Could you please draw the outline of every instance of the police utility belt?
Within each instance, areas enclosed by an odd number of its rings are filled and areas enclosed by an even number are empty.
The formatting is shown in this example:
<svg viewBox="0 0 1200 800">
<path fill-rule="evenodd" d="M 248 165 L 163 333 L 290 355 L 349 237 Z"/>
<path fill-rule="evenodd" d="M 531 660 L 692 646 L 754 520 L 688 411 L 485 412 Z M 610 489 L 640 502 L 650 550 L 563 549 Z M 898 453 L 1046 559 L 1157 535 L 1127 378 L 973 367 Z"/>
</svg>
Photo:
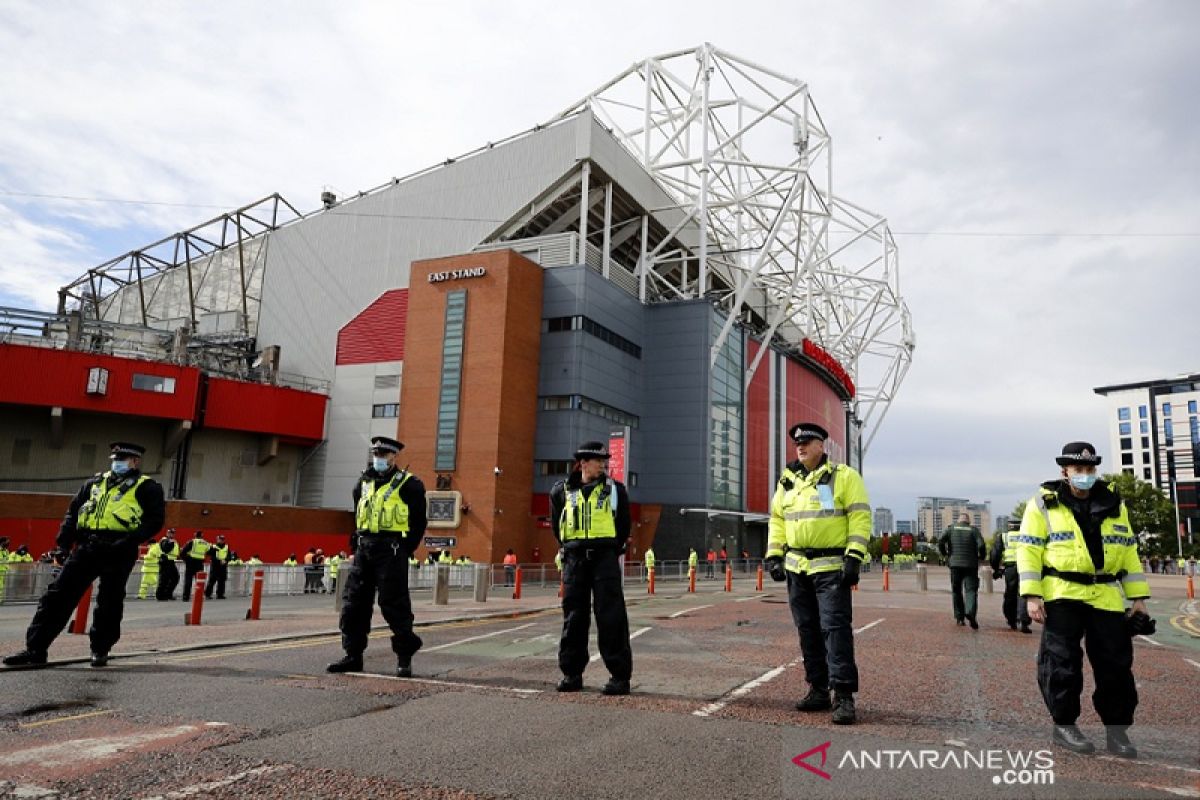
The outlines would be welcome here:
<svg viewBox="0 0 1200 800">
<path fill-rule="evenodd" d="M 570 542 L 563 545 L 564 557 L 571 557 L 586 560 L 593 560 L 611 554 L 616 554 L 619 549 L 614 538 L 611 544 L 597 543 L 595 539 L 585 545 L 586 540 L 581 541 L 577 544 Z"/>
<path fill-rule="evenodd" d="M 1086 573 L 1058 570 L 1052 567 L 1044 566 L 1042 570 L 1042 576 L 1053 576 L 1069 582 L 1085 585 L 1092 585 L 1119 582 L 1127 573 L 1124 569 L 1116 574 L 1098 573 Z"/>
<path fill-rule="evenodd" d="M 785 546 L 785 553 L 799 553 L 805 558 L 810 560 L 817 558 L 837 556 L 841 556 L 845 554 L 845 547 L 825 548 L 798 548 Z"/>
</svg>

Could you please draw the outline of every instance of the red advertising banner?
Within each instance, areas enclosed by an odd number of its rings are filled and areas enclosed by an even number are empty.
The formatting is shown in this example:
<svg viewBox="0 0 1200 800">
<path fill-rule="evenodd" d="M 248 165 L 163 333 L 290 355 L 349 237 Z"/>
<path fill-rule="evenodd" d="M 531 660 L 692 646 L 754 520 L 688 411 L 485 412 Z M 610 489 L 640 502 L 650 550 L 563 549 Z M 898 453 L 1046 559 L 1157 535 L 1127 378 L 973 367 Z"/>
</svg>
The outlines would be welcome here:
<svg viewBox="0 0 1200 800">
<path fill-rule="evenodd" d="M 624 483 L 626 481 L 627 461 L 628 428 L 619 431 L 611 432 L 608 444 L 611 457 L 608 463 L 607 472 L 610 478 Z"/>
<path fill-rule="evenodd" d="M 909 534 L 901 534 L 900 538 L 901 544 L 901 552 L 912 552 L 913 548 L 913 536 Z"/>
</svg>

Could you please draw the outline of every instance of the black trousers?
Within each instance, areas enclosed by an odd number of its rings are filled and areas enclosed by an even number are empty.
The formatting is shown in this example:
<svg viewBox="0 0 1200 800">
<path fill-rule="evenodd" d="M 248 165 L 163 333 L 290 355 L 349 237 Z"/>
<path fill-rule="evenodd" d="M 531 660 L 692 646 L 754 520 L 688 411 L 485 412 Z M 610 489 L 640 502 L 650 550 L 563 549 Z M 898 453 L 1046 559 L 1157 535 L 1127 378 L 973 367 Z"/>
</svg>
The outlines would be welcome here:
<svg viewBox="0 0 1200 800">
<path fill-rule="evenodd" d="M 212 599 L 215 587 L 217 599 L 224 599 L 225 595 L 228 570 L 227 565 L 215 562 L 210 565 L 210 571 L 205 588 L 205 596 Z"/>
<path fill-rule="evenodd" d="M 591 550 L 592 558 L 587 558 L 584 550 L 566 550 L 563 560 L 563 628 L 559 651 L 559 668 L 566 677 L 582 675 L 589 661 L 588 638 L 593 602 L 597 626 L 599 651 L 606 667 L 613 678 L 619 680 L 630 680 L 632 673 L 632 659 L 627 612 L 623 595 L 621 566 L 617 552 L 611 549 Z"/>
<path fill-rule="evenodd" d="M 1080 697 L 1083 686 L 1083 655 L 1080 643 L 1084 639 L 1095 682 L 1092 699 L 1095 710 L 1105 725 L 1127 726 L 1132 724 L 1138 697 L 1132 672 L 1133 654 L 1132 639 L 1126 630 L 1123 613 L 1099 610 L 1081 601 L 1060 600 L 1046 603 L 1046 616 L 1038 656 L 1038 682 L 1046 705 L 1055 723 L 1062 725 L 1074 724 L 1080 713 Z"/>
<path fill-rule="evenodd" d="M 116 545 L 87 541 L 73 550 L 58 576 L 50 585 L 39 601 L 37 609 L 26 633 L 26 645 L 29 650 L 45 652 L 62 631 L 87 588 L 98 578 L 100 582 L 89 636 L 93 652 L 107 653 L 119 639 L 127 580 L 139 555 L 136 544 Z"/>
<path fill-rule="evenodd" d="M 977 567 L 950 567 L 951 588 L 954 616 L 956 620 L 961 621 L 965 618 L 973 619 L 977 616 L 979 577 Z"/>
<path fill-rule="evenodd" d="M 188 558 L 184 558 L 185 570 L 183 585 L 182 597 L 185 601 L 190 599 L 191 592 L 194 578 L 197 573 L 204 571 L 204 562 L 200 560 Z"/>
<path fill-rule="evenodd" d="M 344 575 L 346 582 L 344 601 L 339 622 L 344 651 L 351 656 L 361 655 L 367 647 L 373 608 L 377 593 L 380 610 L 392 632 L 391 645 L 399 660 L 409 660 L 420 648 L 423 642 L 413 631 L 413 616 L 408 586 L 408 553 L 404 545 L 392 539 L 371 539 L 363 534 L 359 540 L 353 563 L 339 566 L 339 579 Z"/>
<path fill-rule="evenodd" d="M 789 604 L 798 633 L 807 682 L 813 687 L 851 693 L 857 692 L 859 687 L 858 672 L 854 654 L 851 587 L 841 585 L 841 570 L 836 570 L 809 575 L 787 572 Z"/>
<path fill-rule="evenodd" d="M 156 591 L 156 599 L 162 601 L 171 599 L 174 591 L 180 581 L 179 570 L 174 560 L 160 563 L 159 581 Z"/>
<path fill-rule="evenodd" d="M 1007 621 L 1011 625 L 1019 624 L 1028 626 L 1032 621 L 1028 614 L 1026 603 L 1019 597 L 1019 574 L 1015 564 L 1004 564 L 1004 571 L 1005 588 L 1002 607 L 1003 613 Z"/>
</svg>

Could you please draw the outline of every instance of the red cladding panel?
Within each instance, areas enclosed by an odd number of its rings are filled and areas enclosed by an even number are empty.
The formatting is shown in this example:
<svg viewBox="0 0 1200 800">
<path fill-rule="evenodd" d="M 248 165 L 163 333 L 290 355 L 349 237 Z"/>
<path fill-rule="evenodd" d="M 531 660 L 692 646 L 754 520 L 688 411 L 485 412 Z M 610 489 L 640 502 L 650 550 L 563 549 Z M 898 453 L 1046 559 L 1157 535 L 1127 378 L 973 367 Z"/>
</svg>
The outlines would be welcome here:
<svg viewBox="0 0 1200 800">
<path fill-rule="evenodd" d="M 276 435 L 294 440 L 314 442 L 324 438 L 324 425 L 327 396 L 289 388 L 210 377 L 207 385 L 206 408 L 203 423 L 204 427 Z"/>
<path fill-rule="evenodd" d="M 827 450 L 836 461 L 844 461 L 846 444 L 845 411 L 840 397 L 827 383 L 803 365 L 791 359 L 785 359 L 787 388 L 786 409 L 786 427 L 805 421 L 817 423 L 829 432 L 833 445 L 827 445 Z M 794 459 L 794 452 L 789 452 L 787 462 Z"/>
<path fill-rule="evenodd" d="M 337 343 L 336 364 L 340 365 L 403 361 L 408 307 L 408 289 L 397 289 L 385 292 L 339 331 Z"/>
<path fill-rule="evenodd" d="M 157 418 L 189 420 L 194 418 L 200 373 L 194 368 L 104 355 L 3 343 L 0 347 L 0 403 L 50 407 Z M 175 381 L 171 392 L 133 389 L 134 375 Z M 87 390 L 89 370 L 97 367 L 107 370 L 107 385 L 104 394 L 88 395 Z"/>
<path fill-rule="evenodd" d="M 764 513 L 769 510 L 771 476 L 769 474 L 769 450 L 770 428 L 769 412 L 770 362 L 773 354 L 767 353 L 763 358 L 746 393 L 747 420 L 746 425 L 746 511 Z M 747 364 L 752 363 L 762 345 L 751 338 L 746 356 Z"/>
</svg>

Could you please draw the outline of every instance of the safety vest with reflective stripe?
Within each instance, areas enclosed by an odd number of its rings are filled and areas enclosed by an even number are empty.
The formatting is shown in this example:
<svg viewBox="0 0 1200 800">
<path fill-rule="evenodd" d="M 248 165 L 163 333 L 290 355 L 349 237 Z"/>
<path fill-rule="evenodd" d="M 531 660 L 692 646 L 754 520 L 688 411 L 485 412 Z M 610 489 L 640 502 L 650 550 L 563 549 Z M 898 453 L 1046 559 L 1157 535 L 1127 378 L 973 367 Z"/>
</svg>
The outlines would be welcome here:
<svg viewBox="0 0 1200 800">
<path fill-rule="evenodd" d="M 159 569 L 160 560 L 162 556 L 162 551 L 160 546 L 157 542 L 149 546 L 143 560 L 142 571 L 147 573 L 152 572 L 157 572 Z"/>
<path fill-rule="evenodd" d="M 1016 559 L 1016 547 L 1013 541 L 1013 536 L 1019 533 L 1016 531 L 1006 531 L 1008 530 L 999 533 L 1004 544 L 1003 552 L 1001 557 L 1002 563 L 1006 565 L 1015 563 Z"/>
<path fill-rule="evenodd" d="M 827 462 L 802 476 L 800 466 L 795 461 L 785 469 L 778 484 L 772 501 L 766 558 L 783 557 L 786 570 L 810 574 L 841 569 L 844 555 L 863 561 L 868 558 L 867 546 L 872 529 L 872 516 L 865 484 L 858 472 L 849 466 Z M 804 550 L 841 550 L 838 554 L 805 557 Z"/>
<path fill-rule="evenodd" d="M 652 569 L 655 565 L 655 556 L 653 550 L 648 548 L 645 553 L 644 558 L 644 564 L 647 569 Z"/>
<path fill-rule="evenodd" d="M 695 550 L 691 550 L 688 559 L 689 568 L 695 568 L 698 564 L 698 555 Z"/>
<path fill-rule="evenodd" d="M 135 478 L 118 478 L 110 472 L 105 472 L 100 480 L 92 485 L 89 498 L 79 509 L 76 525 L 80 530 L 128 532 L 140 527 L 143 511 L 136 498 L 137 488 L 149 478 L 141 474 Z"/>
<path fill-rule="evenodd" d="M 330 566 L 330 579 L 336 579 L 339 571 L 339 566 L 342 560 L 340 556 L 336 555 L 329 558 L 328 562 Z"/>
<path fill-rule="evenodd" d="M 1016 558 L 1019 577 L 1019 593 L 1023 596 L 1038 596 L 1049 602 L 1056 600 L 1080 600 L 1098 609 L 1121 612 L 1126 608 L 1121 592 L 1129 600 L 1150 597 L 1150 590 L 1137 550 L 1137 541 L 1133 533 L 1125 504 L 1121 501 L 1118 516 L 1105 518 L 1101 524 L 1104 561 L 1100 575 L 1119 576 L 1117 581 L 1089 584 L 1071 581 L 1059 576 L 1042 574 L 1046 567 L 1062 572 L 1097 574 L 1082 533 L 1071 510 L 1059 502 L 1054 492 L 1043 488 L 1026 506 L 1020 531 L 1010 537 L 1016 546 Z"/>
<path fill-rule="evenodd" d="M 225 563 L 228 561 L 230 550 L 228 545 L 222 546 L 214 545 L 212 548 L 214 561 L 221 563 Z"/>
<path fill-rule="evenodd" d="M 214 545 L 203 539 L 193 539 L 190 544 L 190 548 L 186 558 L 197 560 L 203 560 L 207 554 L 208 550 Z"/>
<path fill-rule="evenodd" d="M 377 486 L 371 478 L 364 479 L 361 484 L 361 492 L 356 515 L 356 527 L 359 532 L 379 533 L 384 532 L 408 533 L 409 529 L 409 509 L 407 503 L 401 499 L 399 490 L 411 477 L 410 473 L 400 470 L 386 483 Z"/>
<path fill-rule="evenodd" d="M 581 489 L 565 490 L 566 502 L 560 518 L 560 535 L 563 542 L 580 539 L 615 539 L 617 535 L 615 523 L 615 517 L 618 499 L 615 485 L 611 479 L 606 479 L 604 483 L 594 488 L 588 497 L 584 497 Z"/>
</svg>

